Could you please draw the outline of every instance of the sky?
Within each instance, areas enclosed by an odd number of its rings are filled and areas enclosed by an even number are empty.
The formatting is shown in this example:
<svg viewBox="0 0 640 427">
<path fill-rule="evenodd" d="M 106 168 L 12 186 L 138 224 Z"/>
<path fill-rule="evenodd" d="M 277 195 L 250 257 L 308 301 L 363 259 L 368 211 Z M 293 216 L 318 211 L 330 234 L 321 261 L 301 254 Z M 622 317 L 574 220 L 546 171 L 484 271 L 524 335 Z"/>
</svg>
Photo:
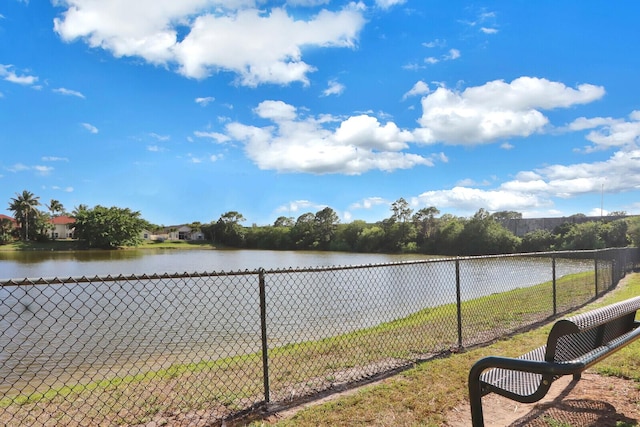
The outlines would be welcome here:
<svg viewBox="0 0 640 427">
<path fill-rule="evenodd" d="M 391 216 L 390 204 L 403 197 L 414 210 L 434 206 L 443 214 L 468 217 L 479 211 L 518 211 L 525 217 L 559 217 L 577 214 L 640 213 L 640 31 L 638 2 L 557 1 L 315 0 L 1 0 L 0 15 L 0 205 L 28 189 L 45 205 L 55 198 L 69 211 L 80 205 L 130 208 L 157 226 L 216 221 L 224 212 L 237 211 L 246 218 L 245 225 L 269 225 L 280 216 L 294 217 L 331 206 L 344 224 L 358 219 L 373 223 Z"/>
</svg>

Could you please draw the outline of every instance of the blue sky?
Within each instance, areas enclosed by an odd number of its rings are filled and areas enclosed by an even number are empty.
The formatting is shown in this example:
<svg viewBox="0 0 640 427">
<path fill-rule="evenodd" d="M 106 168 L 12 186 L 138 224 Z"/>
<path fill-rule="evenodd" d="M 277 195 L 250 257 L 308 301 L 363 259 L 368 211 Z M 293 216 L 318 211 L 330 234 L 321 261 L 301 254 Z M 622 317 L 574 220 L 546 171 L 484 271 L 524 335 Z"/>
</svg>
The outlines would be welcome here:
<svg viewBox="0 0 640 427">
<path fill-rule="evenodd" d="M 224 211 L 240 211 L 249 224 L 269 225 L 280 215 L 295 217 L 331 206 L 345 223 L 357 219 L 376 221 L 390 216 L 389 204 L 403 196 L 415 210 L 433 205 L 443 213 L 469 217 L 479 209 L 519 211 L 526 217 L 552 217 L 618 211 L 640 214 L 640 54 L 639 2 L 530 1 L 486 2 L 404 0 L 331 1 L 327 0 L 133 0 L 2 0 L 0 10 L 0 201 L 7 203 L 24 189 L 34 192 L 44 204 L 56 198 L 70 211 L 79 204 L 127 207 L 141 212 L 142 217 L 157 225 L 215 221 Z"/>
</svg>

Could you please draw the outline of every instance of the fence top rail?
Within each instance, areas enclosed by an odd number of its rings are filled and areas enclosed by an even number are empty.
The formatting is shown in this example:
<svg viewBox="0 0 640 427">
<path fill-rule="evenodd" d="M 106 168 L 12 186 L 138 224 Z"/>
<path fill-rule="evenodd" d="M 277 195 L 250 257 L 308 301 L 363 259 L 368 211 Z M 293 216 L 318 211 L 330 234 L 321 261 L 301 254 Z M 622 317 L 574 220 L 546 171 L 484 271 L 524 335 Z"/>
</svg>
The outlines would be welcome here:
<svg viewBox="0 0 640 427">
<path fill-rule="evenodd" d="M 295 267 L 270 269 L 261 268 L 250 270 L 227 272 L 223 271 L 183 273 L 142 274 L 95 276 L 90 277 L 86 276 L 62 278 L 58 277 L 46 278 L 29 278 L 0 280 L 0 287 L 31 285 L 42 285 L 101 282 L 136 281 L 213 277 L 236 276 L 245 276 L 265 274 L 273 274 L 333 271 L 414 265 L 488 259 L 502 259 L 522 257 L 558 257 L 579 255 L 584 256 L 607 252 L 613 249 L 630 249 L 628 248 L 609 248 L 598 250 L 566 251 L 536 252 L 477 256 L 451 257 L 441 257 L 381 263 L 359 264 L 361 265 Z"/>
</svg>

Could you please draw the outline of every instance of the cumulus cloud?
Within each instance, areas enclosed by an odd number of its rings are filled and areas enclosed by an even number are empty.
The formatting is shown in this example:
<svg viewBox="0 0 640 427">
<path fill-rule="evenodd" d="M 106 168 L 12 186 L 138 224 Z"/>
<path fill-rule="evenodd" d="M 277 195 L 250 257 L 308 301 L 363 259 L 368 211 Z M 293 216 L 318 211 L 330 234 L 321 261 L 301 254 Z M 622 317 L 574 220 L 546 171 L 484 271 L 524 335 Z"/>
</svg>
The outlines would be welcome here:
<svg viewBox="0 0 640 427">
<path fill-rule="evenodd" d="M 599 150 L 613 148 L 619 148 L 632 149 L 640 146 L 640 111 L 633 111 L 627 119 L 616 119 L 609 117 L 601 117 L 589 118 L 581 117 L 575 120 L 564 129 L 574 131 L 591 130 L 586 136 L 587 140 L 594 144 L 592 147 L 587 148 L 587 151 Z"/>
<path fill-rule="evenodd" d="M 468 212 L 475 212 L 481 207 L 492 211 L 528 209 L 535 206 L 549 205 L 550 202 L 541 199 L 536 195 L 504 190 L 500 189 L 496 190 L 484 190 L 458 186 L 449 190 L 427 191 L 412 199 L 411 204 L 418 206 L 436 206 L 440 209 L 445 208 L 453 208 Z"/>
<path fill-rule="evenodd" d="M 461 92 L 441 87 L 422 99 L 423 114 L 419 121 L 421 128 L 416 131 L 416 137 L 426 143 L 441 142 L 457 144 L 479 144 L 510 137 L 525 137 L 537 132 L 541 132 L 548 123 L 548 118 L 539 110 L 546 110 L 569 107 L 573 105 L 589 103 L 602 97 L 605 92 L 603 87 L 586 84 L 582 84 L 573 89 L 561 83 L 533 77 L 520 77 L 509 83 L 499 80 L 492 81 L 480 86 L 468 88 Z"/>
<path fill-rule="evenodd" d="M 254 111 L 259 117 L 272 121 L 272 125 L 261 127 L 246 125 L 238 122 L 230 123 L 226 126 L 227 135 L 233 139 L 244 143 L 245 151 L 248 157 L 262 169 L 276 170 L 282 172 L 305 172 L 318 174 L 337 173 L 353 175 L 372 170 L 392 171 L 398 169 L 407 169 L 420 165 L 433 166 L 435 159 L 405 152 L 413 136 L 411 132 L 399 128 L 392 122 L 380 123 L 377 118 L 364 114 L 341 120 L 328 116 L 308 117 L 299 115 L 295 107 L 280 101 L 263 101 Z"/>
<path fill-rule="evenodd" d="M 525 193 L 547 198 L 554 197 L 569 198 L 583 194 L 600 192 L 605 181 L 608 192 L 622 192 L 632 188 L 640 188 L 640 148 L 628 151 L 620 151 L 615 153 L 606 161 L 591 163 L 581 163 L 569 165 L 552 165 L 530 171 L 524 171 L 517 174 L 514 180 L 503 183 L 499 189 L 516 193 Z"/>
<path fill-rule="evenodd" d="M 92 0 L 58 0 L 57 4 L 65 9 L 54 21 L 54 30 L 67 42 L 82 40 L 92 47 L 108 50 L 116 57 L 140 57 L 152 64 L 174 66 L 179 73 L 190 78 L 201 79 L 219 71 L 227 71 L 237 74 L 239 84 L 253 86 L 265 83 L 286 84 L 297 81 L 308 85 L 308 75 L 316 69 L 302 60 L 302 47 L 333 47 L 354 48 L 359 34 L 365 23 L 363 4 L 353 2 L 338 10 L 323 9 L 309 19 L 295 18 L 282 7 L 269 8 L 256 1 L 246 0 L 223 1 L 219 0 L 150 0 L 97 2 Z M 288 3 L 295 6 L 317 6 L 326 2 L 314 0 L 298 0 Z"/>
</svg>

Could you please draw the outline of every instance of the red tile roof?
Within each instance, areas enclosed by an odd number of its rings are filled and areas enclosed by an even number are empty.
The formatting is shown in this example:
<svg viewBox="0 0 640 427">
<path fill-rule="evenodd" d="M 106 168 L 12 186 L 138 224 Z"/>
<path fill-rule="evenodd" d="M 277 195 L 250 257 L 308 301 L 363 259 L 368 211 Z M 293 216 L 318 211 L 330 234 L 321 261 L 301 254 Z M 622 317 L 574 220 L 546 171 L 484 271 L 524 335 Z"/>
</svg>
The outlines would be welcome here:
<svg viewBox="0 0 640 427">
<path fill-rule="evenodd" d="M 16 223 L 16 220 L 13 218 L 3 214 L 0 214 L 0 219 L 9 219 L 11 222 Z"/>
<path fill-rule="evenodd" d="M 75 223 L 75 219 L 67 216 L 62 215 L 62 216 L 55 217 L 51 219 L 51 223 L 55 225 L 62 225 L 71 224 Z"/>
</svg>

